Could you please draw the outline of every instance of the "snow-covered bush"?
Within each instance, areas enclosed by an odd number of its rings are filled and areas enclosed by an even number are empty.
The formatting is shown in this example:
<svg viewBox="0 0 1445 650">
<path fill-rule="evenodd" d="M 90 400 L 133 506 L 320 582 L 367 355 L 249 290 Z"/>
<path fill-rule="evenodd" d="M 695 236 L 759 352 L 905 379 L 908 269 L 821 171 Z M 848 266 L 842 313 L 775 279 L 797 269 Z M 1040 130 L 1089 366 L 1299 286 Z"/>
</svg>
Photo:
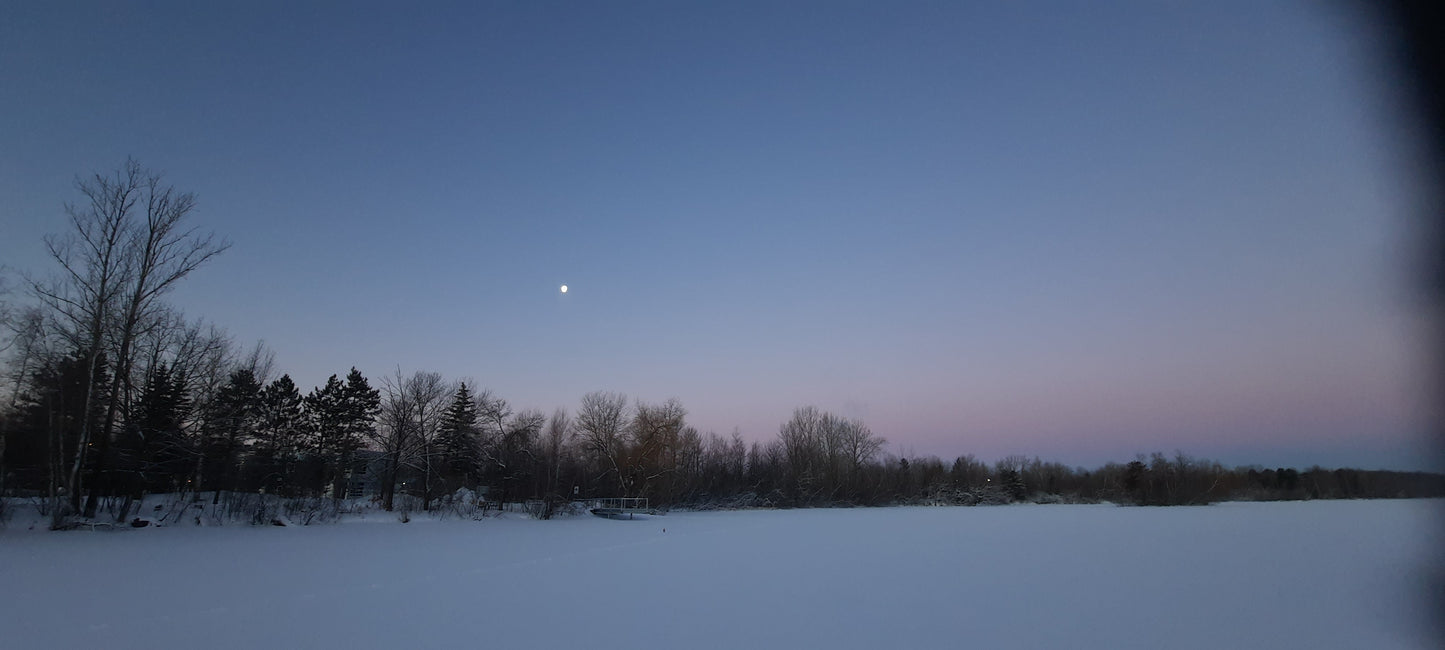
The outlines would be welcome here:
<svg viewBox="0 0 1445 650">
<path fill-rule="evenodd" d="M 462 487 L 455 492 L 434 501 L 433 505 L 434 511 L 439 512 L 441 520 L 453 517 L 460 519 L 477 520 L 484 518 L 488 509 L 472 490 Z"/>
<path fill-rule="evenodd" d="M 304 525 L 335 522 L 340 516 L 342 503 L 335 499 L 316 497 L 310 498 L 294 498 L 285 500 L 283 511 L 287 520 Z"/>
<path fill-rule="evenodd" d="M 525 505 L 525 511 L 535 519 L 548 520 L 560 514 L 566 514 L 570 502 L 558 496 L 553 495 L 543 499 L 535 499 L 527 501 Z"/>
</svg>

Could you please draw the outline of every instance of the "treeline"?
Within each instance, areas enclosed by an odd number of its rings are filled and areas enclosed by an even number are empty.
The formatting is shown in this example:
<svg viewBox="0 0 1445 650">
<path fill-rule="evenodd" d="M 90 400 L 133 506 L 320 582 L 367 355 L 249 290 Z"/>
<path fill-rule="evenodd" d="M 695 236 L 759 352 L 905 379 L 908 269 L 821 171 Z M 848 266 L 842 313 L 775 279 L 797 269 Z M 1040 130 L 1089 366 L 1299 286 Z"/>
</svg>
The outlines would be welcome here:
<svg viewBox="0 0 1445 650">
<path fill-rule="evenodd" d="M 492 502 L 538 501 L 555 505 L 577 498 L 647 496 L 655 505 L 713 508 L 928 504 L 971 505 L 1110 501 L 1143 505 L 1205 504 L 1225 500 L 1445 497 L 1445 478 L 1437 474 L 1343 469 L 1233 468 L 1179 454 L 1153 456 L 1090 470 L 1014 455 L 989 464 L 967 455 L 947 463 L 935 457 L 901 458 L 885 453 L 886 442 L 862 422 L 808 407 L 798 408 L 771 441 L 747 443 L 737 432 L 725 437 L 692 428 L 679 400 L 651 403 L 604 391 L 584 395 L 574 414 L 513 408 L 503 397 L 426 371 L 383 378 L 376 389 L 356 368 L 303 395 L 287 374 L 266 382 L 274 362 L 260 347 L 236 356 L 223 337 L 197 346 L 198 329 L 182 327 L 159 352 L 150 353 L 133 399 L 124 402 L 109 462 L 85 465 L 84 484 L 103 499 L 137 500 L 149 493 L 189 493 L 218 502 L 224 492 L 304 498 L 372 497 L 388 511 L 402 493 L 427 510 L 466 494 Z M 49 362 L 41 355 L 5 417 L 4 477 L 9 494 L 49 495 L 65 512 L 65 451 L 78 445 L 83 428 L 86 360 L 73 354 Z M 104 409 L 92 408 L 90 426 L 100 430 Z M 108 379 L 108 366 L 101 362 L 96 382 Z M 125 503 L 109 511 L 129 513 Z"/>
<path fill-rule="evenodd" d="M 1194 458 L 1179 452 L 1171 457 L 1156 453 L 1125 463 L 1110 463 L 1092 470 L 1018 456 L 1007 457 L 990 466 L 968 456 L 958 458 L 946 469 L 938 458 L 897 460 L 901 467 L 918 468 L 914 481 L 930 485 L 913 502 L 977 505 L 1026 501 L 1041 503 L 1078 502 L 1109 502 L 1138 505 L 1203 505 L 1222 501 L 1387 498 L 1420 498 L 1445 496 L 1445 476 L 1437 473 L 1347 469 L 1328 469 L 1317 466 L 1308 469 L 1247 467 L 1227 468 L 1216 462 Z"/>
<path fill-rule="evenodd" d="M 1348 469 L 1228 468 L 1179 453 L 1110 464 L 1091 470 L 1016 455 L 989 464 L 967 455 L 946 463 L 937 457 L 898 457 L 885 453 L 886 442 L 862 422 L 809 407 L 798 408 L 771 441 L 747 443 L 737 432 L 725 437 L 692 428 L 679 400 L 651 403 L 604 391 L 585 395 L 574 412 L 515 409 L 501 396 L 426 371 L 383 378 L 376 389 L 356 368 L 303 395 L 287 374 L 265 382 L 274 363 L 261 348 L 235 356 L 223 338 L 195 346 L 196 329 L 181 329 L 160 354 L 150 354 L 133 399 L 124 403 L 109 462 L 87 464 L 83 482 L 102 498 L 126 502 L 106 509 L 125 515 L 128 503 L 150 493 L 188 493 L 217 502 L 225 492 L 303 498 L 370 497 L 388 511 L 403 493 L 425 510 L 465 495 L 493 502 L 538 501 L 557 505 L 576 498 L 647 496 L 655 505 L 706 508 L 841 506 L 906 504 L 971 505 L 1108 501 L 1142 505 L 1204 504 L 1226 500 L 1445 497 L 1445 475 Z M 73 354 L 53 360 L 33 359 L 34 368 L 5 416 L 4 485 L 9 494 L 49 495 L 64 512 L 64 451 L 78 445 L 83 424 L 86 360 Z M 105 409 L 91 408 L 91 426 L 100 431 Z M 185 351 L 207 349 L 201 364 Z M 109 378 L 108 365 L 101 363 L 97 382 Z"/>
<path fill-rule="evenodd" d="M 1158 455 L 1090 470 L 1014 455 L 989 464 L 967 455 L 953 460 L 894 456 L 864 422 L 808 407 L 798 408 L 767 442 L 696 430 L 679 400 L 650 402 L 603 391 L 586 394 L 572 411 L 518 408 L 491 391 L 430 372 L 400 373 L 373 381 L 354 368 L 304 393 L 261 345 L 241 350 L 221 329 L 185 318 L 160 299 L 181 280 L 228 245 L 185 224 L 195 197 L 176 191 L 132 161 L 117 172 L 78 181 L 82 202 L 67 206 L 68 231 L 44 242 L 58 269 L 53 278 L 24 277 L 25 306 L 0 301 L 5 359 L 0 408 L 0 495 L 24 495 L 43 500 L 56 523 L 105 511 L 125 518 L 134 499 L 162 492 L 218 502 L 226 495 L 266 495 L 297 499 L 371 498 L 390 511 L 401 494 L 424 510 L 463 499 L 490 503 L 530 501 L 548 506 L 593 497 L 648 497 L 656 506 L 742 507 L 1110 501 L 1146 505 L 1199 504 L 1231 499 L 1445 497 L 1445 477 L 1435 474 L 1357 470 L 1234 468 L 1183 455 Z"/>
</svg>

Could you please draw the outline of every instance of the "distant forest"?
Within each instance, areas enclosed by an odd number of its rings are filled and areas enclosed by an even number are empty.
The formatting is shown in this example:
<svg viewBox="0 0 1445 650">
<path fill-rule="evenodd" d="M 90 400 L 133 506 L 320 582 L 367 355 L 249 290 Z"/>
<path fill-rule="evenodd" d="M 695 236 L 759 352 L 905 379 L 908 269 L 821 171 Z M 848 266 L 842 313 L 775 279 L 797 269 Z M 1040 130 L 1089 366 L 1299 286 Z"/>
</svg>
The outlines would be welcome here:
<svg viewBox="0 0 1445 650">
<path fill-rule="evenodd" d="M 162 298 L 187 276 L 229 245 L 186 224 L 196 200 L 129 160 L 116 173 L 78 180 L 79 202 L 67 206 L 67 230 L 44 241 L 56 268 L 0 287 L 4 372 L 0 388 L 0 496 L 30 497 L 52 516 L 52 526 L 103 516 L 125 521 L 146 494 L 174 494 L 181 501 L 235 502 L 239 496 L 258 495 L 274 500 L 373 499 L 381 509 L 450 507 L 531 502 L 544 517 L 573 499 L 646 496 L 657 507 L 728 508 L 916 504 L 980 505 L 1019 502 L 1113 502 L 1143 505 L 1205 504 L 1225 500 L 1445 497 L 1445 474 L 1347 469 L 1231 468 L 1176 452 L 1085 469 L 1014 455 L 989 464 L 974 458 L 896 457 L 865 423 L 809 407 L 798 408 L 767 443 L 697 431 L 680 401 L 647 402 L 608 392 L 589 393 L 573 411 L 518 409 L 491 391 L 424 371 L 371 380 L 353 368 L 304 394 L 261 344 L 243 350 L 218 326 L 188 319 Z"/>
</svg>

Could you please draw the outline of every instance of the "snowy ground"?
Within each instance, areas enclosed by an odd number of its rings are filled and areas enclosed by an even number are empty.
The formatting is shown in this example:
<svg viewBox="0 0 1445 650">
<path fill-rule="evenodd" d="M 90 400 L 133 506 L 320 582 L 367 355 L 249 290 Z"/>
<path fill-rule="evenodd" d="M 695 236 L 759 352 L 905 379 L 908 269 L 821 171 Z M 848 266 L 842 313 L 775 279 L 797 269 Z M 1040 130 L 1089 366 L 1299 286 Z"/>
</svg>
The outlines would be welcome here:
<svg viewBox="0 0 1445 650">
<path fill-rule="evenodd" d="M 678 513 L 646 520 L 614 521 L 587 516 L 549 521 L 510 519 L 357 523 L 307 527 L 149 528 L 111 532 L 0 531 L 0 647 L 235 648 L 320 647 L 689 648 L 955 648 L 959 647 L 1086 648 L 1361 648 L 1436 647 L 1425 597 L 1431 581 L 1439 501 L 1351 501 L 1347 502 L 1237 503 L 1205 507 L 1030 506 Z"/>
</svg>

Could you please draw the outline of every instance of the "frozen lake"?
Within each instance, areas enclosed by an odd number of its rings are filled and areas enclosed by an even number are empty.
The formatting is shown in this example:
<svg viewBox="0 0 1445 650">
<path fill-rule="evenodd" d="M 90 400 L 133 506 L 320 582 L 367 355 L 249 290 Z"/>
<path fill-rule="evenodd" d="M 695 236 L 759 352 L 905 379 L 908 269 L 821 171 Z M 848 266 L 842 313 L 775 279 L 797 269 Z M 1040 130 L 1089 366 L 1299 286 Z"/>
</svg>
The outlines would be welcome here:
<svg viewBox="0 0 1445 650">
<path fill-rule="evenodd" d="M 676 513 L 646 520 L 614 521 L 587 516 L 549 521 L 518 519 L 398 523 L 392 518 L 316 527 L 151 528 L 112 533 L 0 531 L 0 647 L 239 648 L 283 647 L 766 648 L 1082 647 L 1105 648 L 1434 648 L 1425 597 L 1434 573 L 1438 501 L 1344 501 L 1340 502 L 1234 503 L 1205 507 L 1028 506 Z"/>
</svg>

